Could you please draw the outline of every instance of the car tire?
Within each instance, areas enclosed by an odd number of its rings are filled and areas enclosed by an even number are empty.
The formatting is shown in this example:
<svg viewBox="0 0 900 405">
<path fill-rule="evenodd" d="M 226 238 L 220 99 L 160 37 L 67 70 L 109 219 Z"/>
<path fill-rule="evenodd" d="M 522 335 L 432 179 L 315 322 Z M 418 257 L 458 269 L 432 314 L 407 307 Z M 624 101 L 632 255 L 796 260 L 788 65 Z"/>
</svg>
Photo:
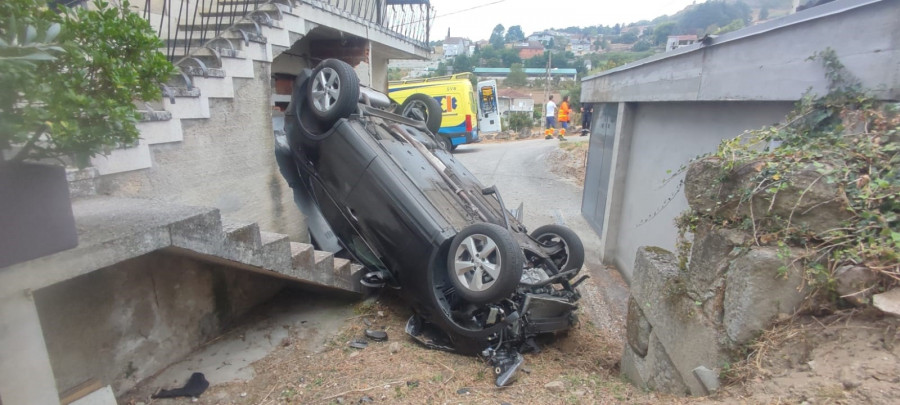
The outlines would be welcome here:
<svg viewBox="0 0 900 405">
<path fill-rule="evenodd" d="M 452 152 L 456 148 L 452 143 L 450 139 L 450 138 L 440 135 L 435 135 L 439 137 L 443 146 L 448 152 Z"/>
<path fill-rule="evenodd" d="M 524 256 L 512 234 L 506 228 L 490 223 L 476 223 L 465 228 L 455 236 L 451 243 L 448 256 L 448 275 L 459 297 L 468 302 L 475 304 L 481 304 L 493 302 L 506 298 L 514 291 L 522 276 L 524 264 Z"/>
<path fill-rule="evenodd" d="M 424 122 L 428 130 L 434 134 L 437 134 L 441 126 L 442 120 L 442 113 L 440 104 L 432 97 L 421 93 L 417 93 L 408 97 L 397 110 L 398 115 L 415 120 Z"/>
<path fill-rule="evenodd" d="M 576 233 L 569 228 L 561 225 L 549 224 L 540 227 L 533 231 L 530 236 L 541 245 L 555 252 L 550 254 L 552 260 L 560 272 L 581 268 L 584 262 L 585 257 L 583 243 Z"/>
<path fill-rule="evenodd" d="M 313 71 L 307 90 L 307 102 L 309 109 L 325 128 L 331 127 L 338 119 L 347 117 L 356 111 L 360 93 L 358 76 L 350 65 L 337 59 L 325 59 Z"/>
</svg>

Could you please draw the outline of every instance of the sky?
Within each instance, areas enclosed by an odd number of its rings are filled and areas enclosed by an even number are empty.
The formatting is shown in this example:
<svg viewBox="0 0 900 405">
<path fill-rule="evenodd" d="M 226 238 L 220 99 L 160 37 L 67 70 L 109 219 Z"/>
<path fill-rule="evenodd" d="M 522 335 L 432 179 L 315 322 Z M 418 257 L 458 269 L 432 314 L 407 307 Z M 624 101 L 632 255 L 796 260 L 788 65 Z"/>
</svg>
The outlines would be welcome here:
<svg viewBox="0 0 900 405">
<path fill-rule="evenodd" d="M 538 31 L 553 28 L 559 29 L 572 26 L 584 27 L 596 25 L 613 25 L 617 23 L 626 24 L 643 20 L 651 20 L 659 16 L 673 14 L 694 2 L 694 0 L 570 0 L 566 1 L 550 0 L 430 0 L 437 14 L 431 32 L 431 41 L 446 38 L 448 27 L 452 37 L 466 37 L 472 40 L 489 39 L 494 27 L 501 23 L 505 29 L 519 24 L 526 36 Z"/>
</svg>

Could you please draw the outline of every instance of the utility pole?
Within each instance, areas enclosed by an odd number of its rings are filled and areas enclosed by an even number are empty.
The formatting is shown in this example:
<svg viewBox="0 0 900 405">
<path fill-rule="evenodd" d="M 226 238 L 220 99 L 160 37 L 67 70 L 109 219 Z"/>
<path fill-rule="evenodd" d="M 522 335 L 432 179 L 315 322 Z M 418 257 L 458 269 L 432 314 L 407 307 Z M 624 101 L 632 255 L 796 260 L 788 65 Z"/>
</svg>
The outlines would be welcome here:
<svg viewBox="0 0 900 405">
<path fill-rule="evenodd" d="M 550 92 L 549 88 L 550 84 L 550 74 L 552 63 L 552 51 L 548 51 L 548 61 L 546 75 L 545 91 L 545 95 L 543 104 L 542 109 L 543 113 L 541 119 L 541 128 L 543 129 L 542 133 L 547 131 L 545 130 L 550 129 L 546 127 L 547 118 L 546 110 Z"/>
</svg>

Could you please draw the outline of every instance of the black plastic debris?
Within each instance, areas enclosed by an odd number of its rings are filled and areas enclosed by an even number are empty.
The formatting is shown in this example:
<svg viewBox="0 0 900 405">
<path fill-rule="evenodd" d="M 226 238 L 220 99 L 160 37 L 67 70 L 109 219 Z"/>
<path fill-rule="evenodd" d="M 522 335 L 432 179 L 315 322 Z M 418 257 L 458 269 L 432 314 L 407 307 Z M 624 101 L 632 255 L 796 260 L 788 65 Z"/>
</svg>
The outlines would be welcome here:
<svg viewBox="0 0 900 405">
<path fill-rule="evenodd" d="M 382 331 L 368 329 L 365 331 L 365 335 L 369 338 L 375 341 L 385 341 L 389 338 L 386 332 Z"/>
<path fill-rule="evenodd" d="M 470 389 L 465 387 L 457 390 L 457 394 L 464 395 L 468 394 L 470 393 Z"/>
<path fill-rule="evenodd" d="M 426 322 L 416 315 L 412 315 L 408 321 L 405 329 L 407 334 L 428 348 L 438 350 L 442 350 L 450 352 L 455 351 L 447 335 L 441 331 L 435 326 Z"/>
<path fill-rule="evenodd" d="M 417 388 L 419 385 L 419 381 L 417 380 L 413 380 L 411 381 L 407 381 L 406 383 L 407 387 L 412 388 Z"/>
<path fill-rule="evenodd" d="M 209 383 L 203 374 L 198 372 L 194 372 L 183 387 L 169 390 L 163 389 L 152 395 L 152 398 L 164 398 L 187 397 L 198 397 L 209 387 Z"/>
<path fill-rule="evenodd" d="M 368 343 L 367 341 L 360 339 L 356 339 L 349 342 L 349 346 L 353 348 L 360 349 L 364 349 L 367 347 Z"/>
</svg>

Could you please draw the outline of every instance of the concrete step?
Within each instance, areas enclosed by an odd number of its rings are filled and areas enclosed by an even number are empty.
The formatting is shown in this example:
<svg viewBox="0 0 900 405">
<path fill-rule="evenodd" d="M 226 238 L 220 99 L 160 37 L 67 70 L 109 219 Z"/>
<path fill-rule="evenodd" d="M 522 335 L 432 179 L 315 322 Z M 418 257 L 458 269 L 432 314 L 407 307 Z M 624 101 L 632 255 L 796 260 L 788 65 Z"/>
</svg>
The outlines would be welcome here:
<svg viewBox="0 0 900 405">
<path fill-rule="evenodd" d="M 244 246 L 251 249 L 259 249 L 262 245 L 262 240 L 258 224 L 256 223 L 250 223 L 228 222 L 223 221 L 223 226 L 227 240 L 237 245 Z"/>
<path fill-rule="evenodd" d="M 186 54 L 183 47 L 176 48 L 173 52 L 174 59 L 179 60 L 184 57 L 187 56 L 201 60 L 207 67 L 220 69 L 224 71 L 227 76 L 233 76 L 224 65 L 224 59 L 247 59 L 240 48 L 240 44 L 236 45 L 229 40 L 223 38 L 212 42 L 208 41 L 198 47 L 194 47 L 190 49 L 190 53 Z"/>
<path fill-rule="evenodd" d="M 252 13 L 267 13 L 273 19 L 278 19 L 278 10 L 271 9 L 267 10 L 259 9 L 255 11 L 251 8 L 246 9 L 242 8 L 234 8 L 230 10 L 201 12 L 199 14 L 201 18 L 208 19 L 205 21 L 215 21 L 219 19 L 226 21 L 233 19 L 238 19 L 247 16 Z"/>
<path fill-rule="evenodd" d="M 279 20 L 271 20 L 263 22 L 247 19 L 242 19 L 230 25 L 213 23 L 209 24 L 181 24 L 177 26 L 178 30 L 182 32 L 193 32 L 194 35 L 202 36 L 204 32 L 206 38 L 215 38 L 215 34 L 235 29 L 243 30 L 247 32 L 257 33 L 257 27 L 261 28 L 266 26 L 274 28 L 284 28 Z"/>
<path fill-rule="evenodd" d="M 333 253 L 317 250 L 314 253 L 315 266 L 314 264 L 314 272 L 312 279 L 322 285 L 334 285 L 334 266 L 335 266 Z"/>
<path fill-rule="evenodd" d="M 261 266 L 281 274 L 296 277 L 292 270 L 291 261 L 292 263 L 290 241 L 287 235 L 268 232 L 260 232 L 261 240 L 262 245 L 260 249 L 263 260 Z"/>
<path fill-rule="evenodd" d="M 290 242 L 292 261 L 292 267 L 296 269 L 312 269 L 314 272 L 315 266 L 314 253 L 314 249 L 312 245 L 295 242 Z M 311 277 L 312 272 L 310 274 Z"/>
<path fill-rule="evenodd" d="M 351 287 L 354 283 L 351 277 L 351 267 L 352 263 L 350 260 L 334 257 L 333 276 L 333 280 L 332 284 L 336 286 L 341 286 L 347 288 Z"/>
</svg>

